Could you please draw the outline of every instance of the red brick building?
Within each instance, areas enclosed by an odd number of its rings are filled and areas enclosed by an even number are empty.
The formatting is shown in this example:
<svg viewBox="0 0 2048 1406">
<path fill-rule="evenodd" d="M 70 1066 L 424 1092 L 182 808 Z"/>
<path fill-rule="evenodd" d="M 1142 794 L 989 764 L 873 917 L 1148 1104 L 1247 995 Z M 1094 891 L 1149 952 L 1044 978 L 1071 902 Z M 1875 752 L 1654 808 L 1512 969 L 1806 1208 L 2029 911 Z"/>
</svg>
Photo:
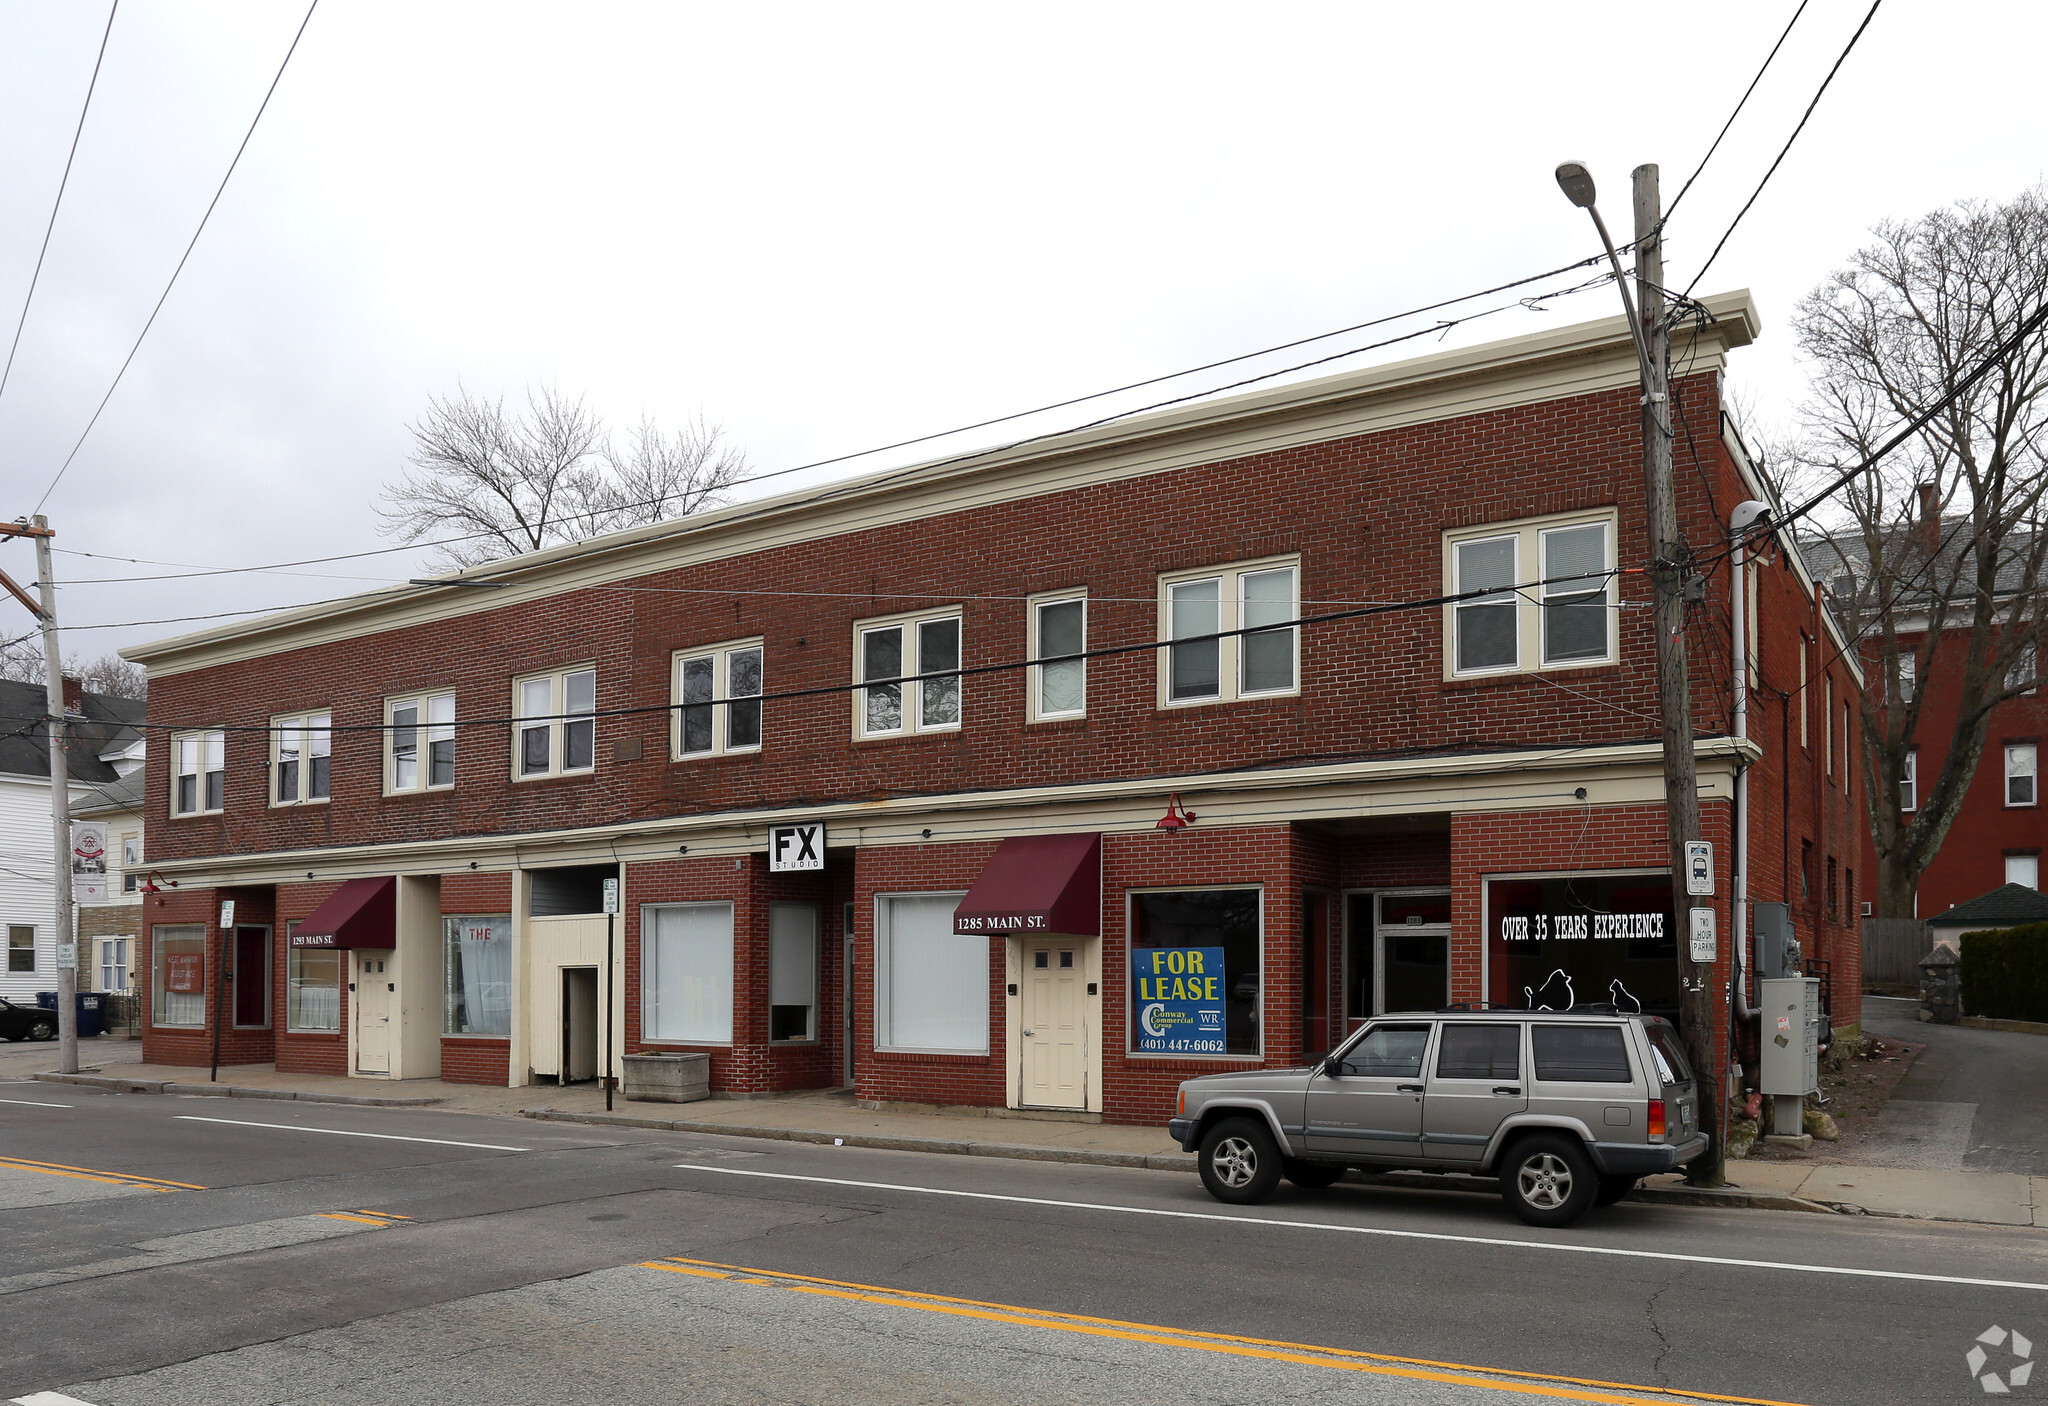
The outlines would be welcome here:
<svg viewBox="0 0 2048 1406">
<path fill-rule="evenodd" d="M 733 1094 L 851 1084 L 863 1100 L 1063 1108 L 1122 1122 L 1163 1120 L 1179 1079 L 1224 1068 L 1300 1062 L 1376 1011 L 1472 1002 L 1677 1000 L 1648 604 L 1634 350 L 1619 318 L 1294 385 L 708 513 L 475 569 L 498 587 L 385 590 L 132 650 L 150 669 L 153 863 L 181 886 L 150 900 L 145 1057 L 203 1063 L 223 1012 L 222 1058 L 375 1076 L 523 1082 L 590 1077 L 603 1051 L 708 1050 L 714 1089 Z M 1806 669 L 1849 699 L 1856 682 L 1800 562 L 1775 550 L 1751 564 L 1749 737 L 1732 736 L 1729 572 L 1710 573 L 1691 631 L 1702 804 L 1715 855 L 1725 997 L 1736 771 L 1748 768 L 1751 900 L 1798 893 L 1797 846 L 1854 855 L 1837 718 L 1797 710 Z M 1765 491 L 1721 415 L 1720 367 L 1757 329 L 1746 295 L 1719 298 L 1676 383 L 1684 529 L 1709 557 L 1728 539 L 1722 514 Z M 1839 909 L 1817 909 L 1808 949 L 1833 960 L 1838 1009 L 1853 1009 L 1858 957 Z M 623 883 L 616 930 L 600 914 L 605 879 Z"/>
</svg>

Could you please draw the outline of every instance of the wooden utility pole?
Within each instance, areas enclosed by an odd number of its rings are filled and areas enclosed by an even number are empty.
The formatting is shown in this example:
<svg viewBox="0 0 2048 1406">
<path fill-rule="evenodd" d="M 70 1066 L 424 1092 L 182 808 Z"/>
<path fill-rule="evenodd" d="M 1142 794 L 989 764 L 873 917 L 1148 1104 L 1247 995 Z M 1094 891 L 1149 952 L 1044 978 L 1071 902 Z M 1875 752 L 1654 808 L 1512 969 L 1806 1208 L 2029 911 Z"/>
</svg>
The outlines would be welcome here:
<svg viewBox="0 0 2048 1406">
<path fill-rule="evenodd" d="M 31 537 L 35 543 L 38 569 L 37 600 L 32 600 L 1 572 L 0 583 L 35 614 L 40 627 L 45 658 L 48 759 L 53 835 L 53 916 L 58 955 L 57 986 L 60 1073 L 78 1073 L 77 1024 L 77 955 L 72 908 L 70 816 L 68 802 L 67 728 L 56 612 L 54 573 L 50 543 L 53 534 L 43 515 L 26 522 L 0 523 L 0 537 Z"/>
<path fill-rule="evenodd" d="M 1691 554 L 1679 527 L 1673 469 L 1673 433 L 1669 381 L 1669 330 L 1665 320 L 1658 166 L 1646 163 L 1632 171 L 1638 309 L 1648 361 L 1641 416 L 1654 614 L 1674 933 L 1680 989 L 1680 1032 L 1695 1073 L 1701 1125 L 1714 1128 L 1723 1091 L 1715 1077 L 1714 1001 L 1710 990 L 1713 965 L 1691 960 L 1686 844 L 1701 838 L 1689 673 L 1684 632 L 1685 590 L 1692 573 Z M 1708 1154 L 1687 1170 L 1692 1182 L 1717 1185 L 1723 1181 L 1724 1153 L 1717 1137 Z"/>
</svg>

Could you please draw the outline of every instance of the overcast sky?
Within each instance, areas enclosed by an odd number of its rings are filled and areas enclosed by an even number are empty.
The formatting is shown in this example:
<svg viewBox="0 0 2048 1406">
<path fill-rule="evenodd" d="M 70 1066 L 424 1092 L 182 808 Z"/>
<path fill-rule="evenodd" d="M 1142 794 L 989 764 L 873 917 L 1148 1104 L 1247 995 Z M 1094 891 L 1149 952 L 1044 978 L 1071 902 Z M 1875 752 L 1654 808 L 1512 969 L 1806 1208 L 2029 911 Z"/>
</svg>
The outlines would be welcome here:
<svg viewBox="0 0 2048 1406">
<path fill-rule="evenodd" d="M 1617 8 L 1609 4 L 539 5 L 324 1 L 177 287 L 98 426 L 45 507 L 65 549 L 211 566 L 255 564 L 384 546 L 371 503 L 404 462 L 408 419 L 455 387 L 516 397 L 538 382 L 582 395 L 614 424 L 705 416 L 767 470 L 834 456 L 1195 365 L 1541 271 L 1596 251 L 1589 222 L 1556 192 L 1551 169 L 1568 156 L 1591 164 L 1616 232 L 1627 228 L 1629 168 L 1660 162 L 1667 202 L 1700 159 L 1797 2 Z M 296 5 L 123 0 L 0 417 L 0 517 L 28 512 L 84 428 L 189 239 L 305 12 Z M 2012 4 L 1887 0 L 1791 154 L 1698 290 L 1754 289 L 1767 331 L 1735 364 L 1737 389 L 1765 419 L 1789 416 L 1803 381 L 1785 324 L 1794 300 L 1858 245 L 1869 225 L 1966 197 L 2009 198 L 2048 168 L 2036 64 L 2048 44 L 2048 6 Z M 106 19 L 99 4 L 5 1 L 0 23 L 0 339 L 19 315 Z M 1783 52 L 1670 226 L 1668 266 L 1683 287 L 1760 177 L 1864 13 L 1868 0 L 1812 0 Z M 240 575 L 67 588 L 61 609 L 74 626 L 297 603 L 367 584 L 308 575 Z M 1615 312 L 1612 287 L 1458 327 L 1445 344 L 1492 339 Z M 1002 437 L 984 432 L 762 486 L 780 489 Z M 173 625 L 72 632 L 66 651 L 88 654 L 193 628 Z M 159 570 L 60 555 L 59 575 L 76 581 Z M 384 581 L 419 569 L 400 555 L 321 569 Z M 27 581 L 34 566 L 20 545 L 0 549 L 0 565 Z M 1050 430 L 1103 412 L 1086 405 L 1022 427 Z M 1111 407 L 1222 383 L 1216 372 Z M 1433 338 L 1326 368 L 1438 349 Z"/>
</svg>

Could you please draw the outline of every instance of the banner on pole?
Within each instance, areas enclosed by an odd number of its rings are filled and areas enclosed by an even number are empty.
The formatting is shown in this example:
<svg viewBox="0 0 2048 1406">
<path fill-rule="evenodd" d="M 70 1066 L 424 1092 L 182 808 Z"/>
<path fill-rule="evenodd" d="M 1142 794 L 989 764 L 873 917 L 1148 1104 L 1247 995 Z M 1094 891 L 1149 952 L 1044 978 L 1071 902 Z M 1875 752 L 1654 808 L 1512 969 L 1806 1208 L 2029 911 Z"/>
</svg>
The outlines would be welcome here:
<svg viewBox="0 0 2048 1406">
<path fill-rule="evenodd" d="M 107 878 L 106 824 L 99 821 L 71 821 L 69 830 L 70 846 L 70 863 L 73 901 L 82 904 L 98 904 L 109 902 Z"/>
</svg>

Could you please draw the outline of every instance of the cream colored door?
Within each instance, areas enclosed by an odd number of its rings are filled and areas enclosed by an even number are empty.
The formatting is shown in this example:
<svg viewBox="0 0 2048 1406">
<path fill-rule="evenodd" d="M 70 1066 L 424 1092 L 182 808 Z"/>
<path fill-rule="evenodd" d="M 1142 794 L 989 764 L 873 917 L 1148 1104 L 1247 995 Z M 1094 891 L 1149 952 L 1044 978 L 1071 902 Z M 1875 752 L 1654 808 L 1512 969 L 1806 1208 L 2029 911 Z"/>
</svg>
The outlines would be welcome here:
<svg viewBox="0 0 2048 1406">
<path fill-rule="evenodd" d="M 392 952 L 364 950 L 356 953 L 357 977 L 352 995 L 355 1018 L 356 1055 L 355 1072 L 362 1074 L 389 1075 L 392 1036 L 391 1011 L 394 995 L 395 974 L 390 969 Z"/>
<path fill-rule="evenodd" d="M 1087 1102 L 1086 1030 L 1082 950 L 1078 941 L 1025 941 L 1022 952 L 1020 1047 L 1020 1103 L 1034 1107 L 1084 1109 Z"/>
</svg>

